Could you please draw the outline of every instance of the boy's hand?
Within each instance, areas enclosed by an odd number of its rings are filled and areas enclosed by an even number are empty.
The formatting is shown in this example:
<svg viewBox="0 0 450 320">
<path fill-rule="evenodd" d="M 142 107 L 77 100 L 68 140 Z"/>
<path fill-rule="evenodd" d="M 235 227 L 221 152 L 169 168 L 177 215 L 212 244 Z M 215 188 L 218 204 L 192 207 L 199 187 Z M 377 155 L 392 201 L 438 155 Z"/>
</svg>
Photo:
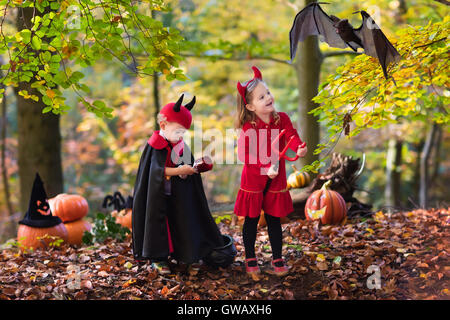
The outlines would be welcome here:
<svg viewBox="0 0 450 320">
<path fill-rule="evenodd" d="M 306 146 L 302 148 L 299 145 L 299 148 L 297 150 L 297 155 L 300 157 L 304 157 L 306 155 L 307 151 L 307 146 Z"/>
<path fill-rule="evenodd" d="M 189 165 L 186 165 L 186 164 L 176 168 L 178 169 L 178 173 L 180 176 L 185 175 L 191 175 L 195 173 L 198 173 L 196 169 Z"/>
</svg>

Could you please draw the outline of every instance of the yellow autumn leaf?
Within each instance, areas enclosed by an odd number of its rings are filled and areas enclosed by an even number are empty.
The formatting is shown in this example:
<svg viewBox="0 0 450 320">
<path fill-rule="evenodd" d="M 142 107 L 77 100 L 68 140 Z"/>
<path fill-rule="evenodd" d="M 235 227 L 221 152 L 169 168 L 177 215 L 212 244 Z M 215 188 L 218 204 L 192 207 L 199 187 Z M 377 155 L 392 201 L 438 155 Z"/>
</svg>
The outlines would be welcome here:
<svg viewBox="0 0 450 320">
<path fill-rule="evenodd" d="M 385 217 L 382 211 L 379 211 L 375 213 L 374 219 L 376 222 L 380 222 L 385 219 Z"/>
<path fill-rule="evenodd" d="M 318 262 L 322 262 L 325 261 L 325 258 L 323 254 L 318 254 L 316 258 L 316 259 Z"/>
</svg>

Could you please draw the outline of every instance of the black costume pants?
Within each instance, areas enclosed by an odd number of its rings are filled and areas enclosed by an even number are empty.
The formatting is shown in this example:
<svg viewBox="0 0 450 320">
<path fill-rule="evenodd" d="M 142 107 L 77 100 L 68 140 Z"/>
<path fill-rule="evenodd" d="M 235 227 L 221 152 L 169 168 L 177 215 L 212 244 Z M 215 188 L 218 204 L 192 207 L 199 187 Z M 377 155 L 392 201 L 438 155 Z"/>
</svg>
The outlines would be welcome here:
<svg viewBox="0 0 450 320">
<path fill-rule="evenodd" d="M 273 258 L 274 260 L 282 257 L 282 235 L 281 222 L 279 217 L 275 217 L 268 214 L 264 213 L 268 229 L 269 240 L 271 245 Z M 243 239 L 245 250 L 246 259 L 255 257 L 255 243 L 256 239 L 257 229 L 258 222 L 260 217 L 252 218 L 246 216 L 243 227 Z"/>
</svg>

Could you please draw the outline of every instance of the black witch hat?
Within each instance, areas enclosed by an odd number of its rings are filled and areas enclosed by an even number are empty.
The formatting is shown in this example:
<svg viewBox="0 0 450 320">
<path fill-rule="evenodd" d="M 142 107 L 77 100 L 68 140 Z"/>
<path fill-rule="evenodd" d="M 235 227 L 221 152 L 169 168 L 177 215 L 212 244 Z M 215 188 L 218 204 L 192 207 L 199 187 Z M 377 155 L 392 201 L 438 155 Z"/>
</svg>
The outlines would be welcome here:
<svg viewBox="0 0 450 320">
<path fill-rule="evenodd" d="M 24 218 L 18 222 L 21 224 L 26 225 L 31 227 L 46 228 L 56 226 L 62 222 L 60 218 L 52 215 L 45 190 L 41 179 L 38 173 L 37 173 L 34 181 L 29 203 L 29 206 Z"/>
</svg>

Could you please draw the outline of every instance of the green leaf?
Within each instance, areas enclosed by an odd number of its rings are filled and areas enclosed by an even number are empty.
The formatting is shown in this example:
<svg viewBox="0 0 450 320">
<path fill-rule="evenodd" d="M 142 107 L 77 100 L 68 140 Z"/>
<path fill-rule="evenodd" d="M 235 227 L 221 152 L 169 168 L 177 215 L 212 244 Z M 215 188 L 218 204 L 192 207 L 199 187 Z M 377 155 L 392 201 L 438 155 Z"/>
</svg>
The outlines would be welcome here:
<svg viewBox="0 0 450 320">
<path fill-rule="evenodd" d="M 45 104 L 50 105 L 52 104 L 52 100 L 46 95 L 43 95 L 42 98 L 42 100 Z"/>
<path fill-rule="evenodd" d="M 106 217 L 105 214 L 101 213 L 97 213 L 96 219 L 101 220 L 105 220 Z"/>
<path fill-rule="evenodd" d="M 333 259 L 333 263 L 336 264 L 340 264 L 342 260 L 341 256 L 337 256 Z"/>
<path fill-rule="evenodd" d="M 106 108 L 106 104 L 102 101 L 100 100 L 95 100 L 93 103 L 94 107 L 95 106 L 102 111 Z"/>
<path fill-rule="evenodd" d="M 88 231 L 85 231 L 83 234 L 82 238 L 82 242 L 87 245 L 89 245 L 93 244 L 93 241 L 94 237 L 92 233 Z"/>
<path fill-rule="evenodd" d="M 42 40 L 37 36 L 33 36 L 31 43 L 33 49 L 38 50 L 42 49 L 41 48 Z"/>
<path fill-rule="evenodd" d="M 55 1 L 50 3 L 50 8 L 53 10 L 57 11 L 60 7 L 60 1 Z"/>
<path fill-rule="evenodd" d="M 20 31 L 20 34 L 22 38 L 22 41 L 26 43 L 30 42 L 31 36 L 31 31 L 28 29 L 24 29 Z"/>
<path fill-rule="evenodd" d="M 43 115 L 45 113 L 46 113 L 50 112 L 52 109 L 52 107 L 50 106 L 48 106 L 46 107 L 42 110 Z"/>
</svg>

